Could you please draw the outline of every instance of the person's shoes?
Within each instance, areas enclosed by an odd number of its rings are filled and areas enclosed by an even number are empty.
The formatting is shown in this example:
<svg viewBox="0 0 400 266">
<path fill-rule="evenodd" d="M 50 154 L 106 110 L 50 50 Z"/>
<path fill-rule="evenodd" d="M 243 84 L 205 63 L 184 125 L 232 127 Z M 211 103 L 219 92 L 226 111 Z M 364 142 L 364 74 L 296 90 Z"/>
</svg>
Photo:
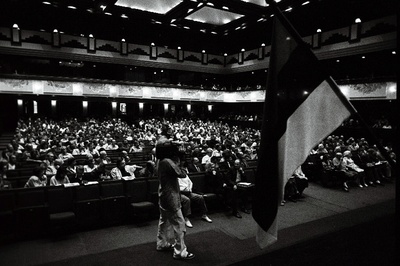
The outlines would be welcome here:
<svg viewBox="0 0 400 266">
<path fill-rule="evenodd" d="M 343 187 L 343 189 L 345 192 L 349 192 L 349 191 L 348 187 Z"/>
<path fill-rule="evenodd" d="M 174 248 L 175 244 L 170 244 L 164 247 L 157 247 L 156 250 L 159 251 L 172 251 Z"/>
<path fill-rule="evenodd" d="M 174 259 L 181 260 L 189 260 L 194 258 L 196 256 L 192 253 L 187 253 L 187 254 L 184 258 L 183 256 L 174 254 L 173 257 Z"/>
<path fill-rule="evenodd" d="M 249 210 L 245 208 L 241 210 L 243 211 L 243 212 L 247 214 L 250 214 L 251 213 L 250 210 Z"/>
<path fill-rule="evenodd" d="M 234 216 L 238 218 L 242 218 L 242 217 L 239 212 L 233 212 L 233 216 Z"/>
<path fill-rule="evenodd" d="M 297 202 L 297 200 L 295 198 L 291 197 L 289 197 L 288 200 L 292 202 Z"/>
<path fill-rule="evenodd" d="M 377 180 L 376 179 L 375 184 L 382 186 L 384 186 L 382 182 L 379 181 L 381 180 Z"/>
<path fill-rule="evenodd" d="M 359 184 L 358 186 L 361 188 L 364 188 L 363 185 Z"/>
<path fill-rule="evenodd" d="M 280 205 L 283 206 L 285 205 L 286 201 L 284 200 L 282 200 Z"/>
<path fill-rule="evenodd" d="M 377 187 L 376 186 L 371 180 L 369 183 L 369 186 L 373 187 Z"/>
<path fill-rule="evenodd" d="M 364 187 L 368 187 L 368 186 L 365 182 L 363 185 Z"/>
<path fill-rule="evenodd" d="M 203 215 L 202 218 L 203 220 L 209 223 L 212 223 L 212 221 L 207 215 Z"/>
<path fill-rule="evenodd" d="M 189 219 L 186 218 L 185 221 L 185 223 L 188 228 L 192 228 L 193 226 Z"/>
</svg>

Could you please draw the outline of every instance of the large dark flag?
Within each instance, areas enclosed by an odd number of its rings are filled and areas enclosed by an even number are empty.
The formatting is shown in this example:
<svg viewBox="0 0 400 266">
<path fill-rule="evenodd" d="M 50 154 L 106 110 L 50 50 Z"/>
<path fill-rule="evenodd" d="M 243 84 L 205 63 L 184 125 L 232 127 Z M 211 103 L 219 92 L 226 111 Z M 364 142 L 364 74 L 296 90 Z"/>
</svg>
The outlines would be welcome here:
<svg viewBox="0 0 400 266">
<path fill-rule="evenodd" d="M 262 248 L 276 242 L 278 228 L 276 219 L 278 208 L 283 197 L 284 186 L 295 170 L 302 165 L 313 148 L 344 122 L 355 110 L 341 92 L 332 78 L 323 71 L 316 57 L 281 13 L 274 15 L 274 25 L 272 39 L 269 71 L 264 109 L 259 158 L 255 183 L 255 198 L 253 202 L 253 216 L 259 227 L 257 233 L 257 242 Z"/>
</svg>

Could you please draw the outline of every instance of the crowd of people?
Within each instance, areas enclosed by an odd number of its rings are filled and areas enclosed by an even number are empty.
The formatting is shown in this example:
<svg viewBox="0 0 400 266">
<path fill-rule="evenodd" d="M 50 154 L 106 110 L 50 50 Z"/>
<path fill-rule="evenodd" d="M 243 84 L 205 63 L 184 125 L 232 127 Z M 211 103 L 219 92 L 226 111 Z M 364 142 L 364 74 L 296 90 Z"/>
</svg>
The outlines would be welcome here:
<svg viewBox="0 0 400 266">
<path fill-rule="evenodd" d="M 82 176 L 86 173 L 91 173 L 91 178 L 95 180 L 143 177 L 156 177 L 155 143 L 161 136 L 163 125 L 170 125 L 171 137 L 178 145 L 183 157 L 181 166 L 188 172 L 206 172 L 208 189 L 227 199 L 226 187 L 236 189 L 235 183 L 237 174 L 233 177 L 228 174 L 231 169 L 247 169 L 249 160 L 257 159 L 260 140 L 260 130 L 252 128 L 242 128 L 217 121 L 207 121 L 192 119 L 183 119 L 179 121 L 166 120 L 161 118 L 141 119 L 131 125 L 118 118 L 101 120 L 90 118 L 80 122 L 75 118 L 58 121 L 45 118 L 19 120 L 14 137 L 2 153 L 2 169 L 1 178 L 3 188 L 6 183 L 7 170 L 12 170 L 27 162 L 32 162 L 37 164 L 25 186 L 58 185 L 78 180 L 82 182 Z M 310 155 L 325 172 L 340 177 L 344 191 L 349 191 L 349 184 L 354 183 L 359 187 L 380 185 L 384 179 L 390 179 L 392 175 L 392 167 L 375 145 L 371 145 L 363 138 L 357 139 L 331 135 L 321 142 Z M 289 182 L 285 199 L 296 200 L 307 185 L 306 175 L 314 175 L 303 169 L 306 173 L 303 178 L 292 178 Z M 136 165 L 131 162 L 130 153 L 143 153 L 147 146 L 152 148 L 146 150 L 149 159 L 142 165 Z M 392 160 L 396 162 L 396 156 L 390 145 L 385 147 Z M 235 216 L 240 217 L 236 204 L 227 203 Z M 76 156 L 84 156 L 85 163 L 77 163 Z M 118 152 L 118 158 L 111 159 L 107 154 Z M 106 164 L 116 164 L 111 170 L 107 170 Z M 246 199 L 240 195 L 241 201 L 246 203 Z M 234 194 L 230 199 L 239 198 Z M 247 212 L 247 206 L 242 208 Z M 225 175 L 219 173 L 224 171 Z M 10 187 L 9 183 L 5 186 Z"/>
</svg>

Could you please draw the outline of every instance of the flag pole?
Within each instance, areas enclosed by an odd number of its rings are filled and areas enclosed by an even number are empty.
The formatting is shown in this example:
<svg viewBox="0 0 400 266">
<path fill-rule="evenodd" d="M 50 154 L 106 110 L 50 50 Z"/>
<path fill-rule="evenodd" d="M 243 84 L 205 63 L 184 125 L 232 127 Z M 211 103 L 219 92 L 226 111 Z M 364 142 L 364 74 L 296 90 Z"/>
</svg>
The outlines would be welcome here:
<svg viewBox="0 0 400 266">
<path fill-rule="evenodd" d="M 360 114 L 344 95 L 336 83 L 330 75 L 328 75 L 326 71 L 324 71 L 328 82 L 331 86 L 333 90 L 342 102 L 361 123 L 362 126 L 366 129 L 369 136 L 376 144 L 377 147 L 384 157 L 390 164 L 392 167 L 396 167 L 394 162 L 389 155 L 386 150 L 380 142 L 378 138 L 368 125 Z M 311 50 L 303 40 L 299 33 L 295 29 L 282 12 L 275 1 L 271 0 L 265 0 L 267 4 L 271 6 L 274 10 L 275 15 L 277 15 L 281 21 L 286 27 L 286 28 L 295 39 L 298 45 L 304 46 L 308 49 L 304 49 L 316 60 L 319 61 L 315 54 Z"/>
</svg>

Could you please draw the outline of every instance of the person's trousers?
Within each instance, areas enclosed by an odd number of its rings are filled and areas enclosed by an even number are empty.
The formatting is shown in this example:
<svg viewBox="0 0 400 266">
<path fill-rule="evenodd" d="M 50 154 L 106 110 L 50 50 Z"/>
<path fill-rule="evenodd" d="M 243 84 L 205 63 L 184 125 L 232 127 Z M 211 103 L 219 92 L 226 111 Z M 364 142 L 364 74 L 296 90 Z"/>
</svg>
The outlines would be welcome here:
<svg viewBox="0 0 400 266">
<path fill-rule="evenodd" d="M 181 196 L 182 212 L 184 217 L 187 217 L 191 215 L 191 202 L 193 201 L 200 209 L 200 211 L 202 215 L 207 214 L 208 210 L 203 196 L 199 194 L 191 192 L 181 192 Z"/>
<path fill-rule="evenodd" d="M 171 234 L 172 234 L 171 230 L 173 230 L 174 238 L 175 242 L 174 251 L 174 255 L 185 257 L 187 256 L 187 248 L 185 244 L 184 237 L 186 232 L 185 221 L 181 209 L 180 209 L 175 212 L 171 211 L 167 211 L 160 208 L 160 215 L 158 227 L 157 240 L 157 248 L 162 248 L 170 246 L 170 239 L 172 238 Z"/>
</svg>

